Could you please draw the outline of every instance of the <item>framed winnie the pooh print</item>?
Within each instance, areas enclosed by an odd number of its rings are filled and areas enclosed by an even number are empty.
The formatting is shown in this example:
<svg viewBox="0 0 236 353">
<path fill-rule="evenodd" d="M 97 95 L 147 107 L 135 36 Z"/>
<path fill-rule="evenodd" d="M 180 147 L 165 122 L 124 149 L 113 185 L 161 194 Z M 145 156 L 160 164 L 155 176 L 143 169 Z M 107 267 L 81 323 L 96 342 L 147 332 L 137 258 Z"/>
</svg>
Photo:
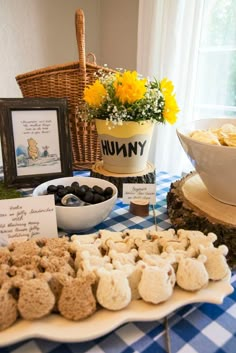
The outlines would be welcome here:
<svg viewBox="0 0 236 353">
<path fill-rule="evenodd" d="M 34 187 L 45 181 L 61 177 L 72 175 L 72 157 L 69 128 L 67 105 L 67 100 L 63 98 L 4 98 L 0 100 L 0 127 L 2 151 L 4 183 L 9 187 Z"/>
</svg>

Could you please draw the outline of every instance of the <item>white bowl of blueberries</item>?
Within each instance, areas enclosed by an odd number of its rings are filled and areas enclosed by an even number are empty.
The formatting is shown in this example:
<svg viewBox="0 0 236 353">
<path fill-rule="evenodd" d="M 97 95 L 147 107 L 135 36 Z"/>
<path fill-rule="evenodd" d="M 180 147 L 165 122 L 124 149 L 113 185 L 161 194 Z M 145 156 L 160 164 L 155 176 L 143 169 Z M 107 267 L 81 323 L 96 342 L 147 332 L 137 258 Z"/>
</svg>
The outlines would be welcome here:
<svg viewBox="0 0 236 353">
<path fill-rule="evenodd" d="M 106 219 L 112 210 L 117 198 L 118 192 L 116 186 L 108 181 L 98 178 L 74 176 L 55 179 L 42 183 L 33 190 L 33 196 L 38 196 L 52 194 L 54 195 L 56 212 L 57 224 L 58 228 L 70 233 L 76 233 L 87 230 L 97 225 Z"/>
</svg>

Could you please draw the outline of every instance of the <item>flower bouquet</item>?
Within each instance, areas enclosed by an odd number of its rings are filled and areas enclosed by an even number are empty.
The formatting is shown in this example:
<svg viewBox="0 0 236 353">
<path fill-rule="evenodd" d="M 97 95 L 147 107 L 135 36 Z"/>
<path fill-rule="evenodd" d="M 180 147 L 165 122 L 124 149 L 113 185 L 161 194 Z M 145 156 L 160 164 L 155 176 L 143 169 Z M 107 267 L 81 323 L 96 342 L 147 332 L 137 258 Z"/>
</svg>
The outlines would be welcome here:
<svg viewBox="0 0 236 353">
<path fill-rule="evenodd" d="M 114 125 L 121 125 L 126 121 L 143 122 L 148 120 L 153 123 L 163 123 L 167 122 L 173 124 L 176 122 L 179 109 L 174 92 L 174 87 L 171 81 L 165 78 L 160 81 L 155 79 L 151 81 L 146 78 L 142 78 L 136 71 L 126 71 L 122 72 L 111 72 L 107 74 L 101 73 L 93 84 L 86 87 L 84 93 L 84 99 L 86 103 L 86 119 L 103 119 Z"/>
<path fill-rule="evenodd" d="M 167 122 L 171 124 L 175 123 L 177 119 L 177 114 L 179 110 L 174 93 L 174 87 L 171 81 L 164 79 L 160 81 L 155 80 L 151 81 L 142 77 L 135 71 L 117 71 L 119 72 L 100 73 L 94 83 L 86 87 L 84 92 L 85 110 L 85 119 L 89 120 L 95 119 L 96 126 L 100 142 L 104 169 L 116 173 L 137 173 L 146 169 L 154 124 Z"/>
</svg>

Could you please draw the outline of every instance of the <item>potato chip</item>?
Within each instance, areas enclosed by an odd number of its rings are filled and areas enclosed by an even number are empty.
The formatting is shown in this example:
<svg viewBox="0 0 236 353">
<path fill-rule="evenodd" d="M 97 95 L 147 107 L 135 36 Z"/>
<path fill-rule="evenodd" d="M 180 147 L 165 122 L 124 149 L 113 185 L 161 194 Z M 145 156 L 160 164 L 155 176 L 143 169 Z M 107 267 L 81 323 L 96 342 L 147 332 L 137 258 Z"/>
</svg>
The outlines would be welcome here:
<svg viewBox="0 0 236 353">
<path fill-rule="evenodd" d="M 192 133 L 191 134 L 190 136 L 194 139 L 200 142 L 202 142 L 216 145 L 220 145 L 220 143 L 216 135 L 211 132 L 212 131 L 206 130 L 197 130 Z"/>
<path fill-rule="evenodd" d="M 236 126 L 232 124 L 228 123 L 227 124 L 223 124 L 220 128 L 212 128 L 205 130 L 196 130 L 190 133 L 190 137 L 200 142 L 208 143 L 209 144 L 227 146 L 236 147 Z"/>
<path fill-rule="evenodd" d="M 224 139 L 224 141 L 227 146 L 236 147 L 236 133 L 229 133 L 227 138 L 226 136 Z"/>
</svg>

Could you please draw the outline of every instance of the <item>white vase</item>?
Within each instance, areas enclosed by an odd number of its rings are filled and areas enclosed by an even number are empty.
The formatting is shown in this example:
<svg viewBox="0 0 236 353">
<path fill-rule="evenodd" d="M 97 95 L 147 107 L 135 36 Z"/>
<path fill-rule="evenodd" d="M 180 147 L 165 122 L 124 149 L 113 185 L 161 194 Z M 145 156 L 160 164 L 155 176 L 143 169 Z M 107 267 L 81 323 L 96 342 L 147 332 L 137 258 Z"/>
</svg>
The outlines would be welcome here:
<svg viewBox="0 0 236 353">
<path fill-rule="evenodd" d="M 141 172 L 146 169 L 153 130 L 154 125 L 152 122 L 148 121 L 142 123 L 132 122 L 124 122 L 123 125 L 115 126 L 107 124 L 106 120 L 96 119 L 96 126 L 99 138 L 103 162 L 103 166 L 105 170 L 115 173 L 124 174 L 129 174 Z"/>
</svg>

